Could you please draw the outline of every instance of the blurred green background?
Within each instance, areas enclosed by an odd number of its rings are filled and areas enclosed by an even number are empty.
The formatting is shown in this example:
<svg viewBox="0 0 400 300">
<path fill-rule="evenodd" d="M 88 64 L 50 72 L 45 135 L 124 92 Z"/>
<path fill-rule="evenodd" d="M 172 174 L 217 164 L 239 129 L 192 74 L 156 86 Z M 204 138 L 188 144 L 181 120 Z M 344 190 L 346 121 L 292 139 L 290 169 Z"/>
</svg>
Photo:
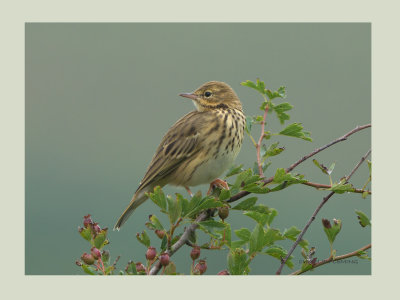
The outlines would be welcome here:
<svg viewBox="0 0 400 300">
<path fill-rule="evenodd" d="M 133 195 L 162 136 L 177 119 L 194 109 L 193 104 L 177 95 L 183 92 L 190 92 L 206 81 L 215 80 L 228 82 L 238 94 L 248 115 L 260 114 L 258 107 L 262 100 L 255 91 L 240 85 L 242 81 L 259 78 L 265 81 L 268 88 L 275 89 L 282 85 L 287 87 L 287 101 L 294 105 L 289 122 L 302 122 L 306 130 L 311 131 L 313 143 L 287 137 L 276 138 L 287 150 L 274 159 L 265 176 L 271 176 L 278 167 L 286 167 L 304 155 L 355 128 L 371 121 L 371 24 L 267 23 L 173 23 L 77 24 L 27 23 L 26 28 L 26 199 L 25 218 L 26 274 L 83 274 L 74 261 L 89 250 L 88 243 L 81 238 L 77 231 L 84 215 L 90 213 L 97 222 L 111 229 Z M 329 244 L 322 229 L 321 217 L 342 219 L 343 227 L 334 244 L 338 255 L 353 251 L 369 243 L 371 239 L 371 227 L 361 228 L 353 210 L 358 209 L 371 216 L 370 197 L 363 200 L 359 194 L 334 195 L 320 212 L 305 237 L 317 250 L 318 260 L 329 256 Z M 279 213 L 273 225 L 283 230 L 293 225 L 302 228 L 326 193 L 301 185 L 290 187 L 282 192 L 259 196 L 259 202 L 277 209 Z M 109 232 L 111 259 L 121 254 L 119 269 L 123 269 L 129 259 L 144 261 L 145 248 L 135 239 L 136 232 L 141 232 L 149 214 L 162 215 L 151 201 L 146 201 L 129 220 L 120 232 Z M 326 164 L 337 162 L 333 177 L 336 181 L 348 173 L 371 146 L 370 130 L 363 130 L 349 139 L 320 153 L 316 158 Z M 345 262 L 326 265 L 309 274 L 371 274 L 370 261 L 353 258 Z M 252 274 L 274 274 L 280 264 L 275 258 L 259 255 L 251 264 Z M 206 257 L 208 264 L 207 274 L 215 274 L 226 267 L 226 251 L 203 251 L 201 257 Z M 329 180 L 308 160 L 296 169 L 311 181 L 328 184 Z M 256 157 L 250 140 L 247 136 L 236 162 L 251 168 Z M 185 245 L 173 258 L 179 272 L 188 274 L 190 265 L 189 248 Z M 245 227 L 252 229 L 255 223 L 248 217 L 232 212 L 228 220 L 234 229 Z M 369 174 L 365 163 L 350 181 L 360 188 Z M 268 130 L 277 131 L 281 128 L 275 116 L 268 116 Z M 182 188 L 166 187 L 165 193 L 185 192 Z M 299 268 L 301 255 L 296 249 L 294 263 Z M 152 245 L 159 246 L 159 240 L 151 233 Z M 257 125 L 252 132 L 257 138 L 259 133 Z M 192 189 L 206 191 L 206 185 Z M 291 243 L 282 242 L 283 247 L 290 248 Z M 291 271 L 285 267 L 284 274 Z"/>
</svg>

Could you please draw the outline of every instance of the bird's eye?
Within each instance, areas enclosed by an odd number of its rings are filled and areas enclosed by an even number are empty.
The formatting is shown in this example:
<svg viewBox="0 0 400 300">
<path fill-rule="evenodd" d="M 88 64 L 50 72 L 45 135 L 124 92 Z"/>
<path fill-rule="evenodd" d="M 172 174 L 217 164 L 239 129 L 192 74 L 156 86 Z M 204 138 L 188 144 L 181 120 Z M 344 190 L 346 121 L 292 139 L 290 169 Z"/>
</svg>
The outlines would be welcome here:
<svg viewBox="0 0 400 300">
<path fill-rule="evenodd" d="M 209 91 L 206 91 L 204 94 L 206 98 L 207 96 L 207 98 L 211 96 L 213 94 Z"/>
</svg>

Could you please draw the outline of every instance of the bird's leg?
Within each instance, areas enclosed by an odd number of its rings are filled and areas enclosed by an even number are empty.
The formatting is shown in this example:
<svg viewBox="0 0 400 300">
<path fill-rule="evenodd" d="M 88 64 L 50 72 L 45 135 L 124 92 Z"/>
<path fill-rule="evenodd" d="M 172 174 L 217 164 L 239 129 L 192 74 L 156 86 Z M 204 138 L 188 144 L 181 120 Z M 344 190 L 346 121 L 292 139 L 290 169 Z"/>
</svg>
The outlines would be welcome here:
<svg viewBox="0 0 400 300">
<path fill-rule="evenodd" d="M 220 187 L 218 188 L 229 190 L 229 187 L 226 181 L 222 180 L 218 178 L 216 179 L 210 183 L 210 187 L 207 193 L 209 195 L 211 194 L 214 187 Z"/>
<path fill-rule="evenodd" d="M 185 188 L 188 193 L 189 193 L 190 197 L 193 197 L 193 194 L 189 188 L 190 187 L 185 186 L 184 188 Z"/>
</svg>

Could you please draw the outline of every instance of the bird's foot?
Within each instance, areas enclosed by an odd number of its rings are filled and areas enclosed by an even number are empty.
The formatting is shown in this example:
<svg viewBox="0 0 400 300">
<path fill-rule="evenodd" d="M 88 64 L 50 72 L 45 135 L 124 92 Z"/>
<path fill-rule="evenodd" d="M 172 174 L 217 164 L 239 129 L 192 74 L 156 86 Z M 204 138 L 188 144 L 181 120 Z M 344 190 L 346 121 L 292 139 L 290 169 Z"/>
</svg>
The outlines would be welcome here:
<svg viewBox="0 0 400 300">
<path fill-rule="evenodd" d="M 191 197 L 193 197 L 193 194 L 189 188 L 189 187 L 186 186 L 184 187 L 190 196 Z"/>
<path fill-rule="evenodd" d="M 218 188 L 229 190 L 229 187 L 226 181 L 222 180 L 218 178 L 216 179 L 210 183 L 210 187 L 207 193 L 207 195 L 210 195 L 215 187 L 220 187 Z"/>
</svg>

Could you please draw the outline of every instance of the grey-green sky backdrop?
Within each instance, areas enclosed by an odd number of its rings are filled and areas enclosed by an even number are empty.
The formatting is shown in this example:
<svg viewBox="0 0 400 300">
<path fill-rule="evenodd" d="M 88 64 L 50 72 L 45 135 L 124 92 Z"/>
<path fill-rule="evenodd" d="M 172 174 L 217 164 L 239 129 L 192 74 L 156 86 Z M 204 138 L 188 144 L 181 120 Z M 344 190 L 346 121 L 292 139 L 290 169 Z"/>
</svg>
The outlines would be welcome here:
<svg viewBox="0 0 400 300">
<path fill-rule="evenodd" d="M 306 130 L 311 131 L 313 142 L 283 137 L 276 139 L 287 149 L 275 159 L 267 172 L 268 177 L 279 167 L 285 167 L 316 148 L 371 120 L 371 24 L 276 24 L 260 23 L 248 24 L 142 23 L 120 24 L 48 24 L 26 24 L 26 270 L 26 274 L 83 274 L 74 262 L 89 246 L 76 232 L 84 215 L 89 213 L 102 225 L 111 228 L 131 198 L 162 136 L 177 119 L 195 108 L 191 102 L 176 96 L 180 93 L 192 91 L 206 81 L 215 80 L 228 82 L 238 94 L 248 115 L 257 115 L 261 100 L 255 91 L 240 85 L 243 80 L 261 78 L 271 90 L 283 85 L 287 87 L 288 101 L 294 105 L 289 122 L 302 122 Z M 317 258 L 322 259 L 329 255 L 329 246 L 321 225 L 321 218 L 337 218 L 343 220 L 343 228 L 335 243 L 338 255 L 355 250 L 371 241 L 371 228 L 360 228 L 354 210 L 362 210 L 370 217 L 370 198 L 362 199 L 360 195 L 335 195 L 321 211 L 305 237 L 317 250 Z M 283 229 L 293 225 L 302 228 L 326 192 L 317 191 L 305 186 L 293 186 L 282 192 L 260 196 L 259 202 L 278 209 L 279 214 L 274 222 L 276 227 Z M 121 255 L 119 269 L 123 268 L 129 259 L 144 261 L 145 248 L 135 239 L 136 232 L 142 231 L 150 213 L 161 215 L 152 201 L 148 201 L 136 211 L 120 232 L 110 232 L 110 250 L 113 257 Z M 348 173 L 370 147 L 370 131 L 366 130 L 319 154 L 316 158 L 324 163 L 337 162 L 333 176 L 336 180 Z M 351 259 L 346 262 L 327 265 L 316 270 L 311 274 L 371 274 L 371 263 L 365 260 Z M 260 255 L 251 264 L 252 274 L 274 274 L 279 264 L 278 260 Z M 201 257 L 207 257 L 209 275 L 226 268 L 226 252 L 203 252 Z M 295 170 L 313 182 L 326 183 L 330 181 L 309 160 Z M 189 250 L 186 246 L 172 258 L 181 272 L 188 274 L 190 262 Z M 256 155 L 247 137 L 237 161 L 251 167 Z M 229 219 L 233 228 L 254 227 L 252 219 L 233 212 Z M 360 188 L 368 176 L 367 166 L 363 165 L 351 181 Z M 280 126 L 275 117 L 268 117 L 268 130 L 278 131 Z M 181 189 L 166 187 L 166 193 L 185 192 Z M 294 263 L 299 267 L 300 253 L 296 250 Z M 155 246 L 160 242 L 151 234 Z M 280 243 L 288 249 L 292 243 Z M 194 189 L 206 191 L 205 185 Z"/>
</svg>

